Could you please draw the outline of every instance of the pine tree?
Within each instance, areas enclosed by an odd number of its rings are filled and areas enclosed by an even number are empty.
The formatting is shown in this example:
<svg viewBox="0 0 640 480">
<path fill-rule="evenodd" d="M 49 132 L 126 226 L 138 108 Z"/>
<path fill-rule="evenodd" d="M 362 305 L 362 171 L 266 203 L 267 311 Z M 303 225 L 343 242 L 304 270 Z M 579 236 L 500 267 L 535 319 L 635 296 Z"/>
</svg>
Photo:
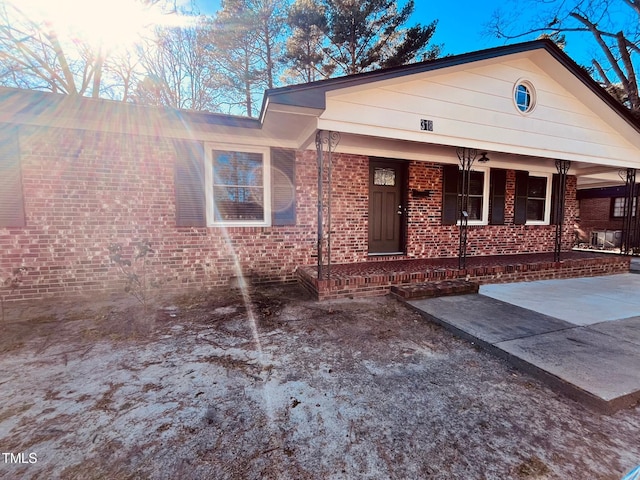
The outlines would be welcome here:
<svg viewBox="0 0 640 480">
<path fill-rule="evenodd" d="M 242 107 L 248 116 L 256 115 L 258 106 L 254 100 L 262 95 L 264 88 L 273 88 L 278 64 L 275 59 L 279 53 L 281 40 L 281 32 L 284 27 L 284 18 L 281 6 L 283 0 L 225 0 L 214 22 L 214 30 L 212 36 L 212 52 L 211 61 L 222 80 L 221 87 L 225 89 L 229 98 L 228 105 L 230 112 Z"/>
<path fill-rule="evenodd" d="M 338 70 L 346 74 L 352 74 L 377 68 L 398 65 L 413 61 L 422 56 L 436 56 L 438 51 L 427 51 L 426 46 L 436 29 L 436 21 L 427 26 L 416 25 L 407 30 L 403 28 L 414 9 L 414 2 L 411 0 L 399 11 L 396 0 L 326 0 L 328 27 L 327 34 L 330 44 L 325 50 Z"/>
<path fill-rule="evenodd" d="M 258 37 L 255 27 L 255 21 L 253 13 L 248 7 L 246 0 L 225 0 L 214 22 L 214 27 L 212 35 L 212 49 L 214 54 L 211 60 L 222 80 L 220 87 L 226 90 L 230 112 L 242 106 L 247 115 L 251 116 L 254 112 L 253 98 L 257 93 L 264 77 L 264 66 L 260 60 Z"/>
<path fill-rule="evenodd" d="M 323 67 L 324 54 L 322 48 L 322 44 L 326 30 L 325 8 L 312 0 L 297 0 L 289 9 L 287 22 L 292 30 L 291 34 L 286 43 L 286 50 L 284 54 L 284 61 L 290 66 L 288 76 L 295 81 L 310 82 L 326 76 L 328 72 Z"/>
</svg>

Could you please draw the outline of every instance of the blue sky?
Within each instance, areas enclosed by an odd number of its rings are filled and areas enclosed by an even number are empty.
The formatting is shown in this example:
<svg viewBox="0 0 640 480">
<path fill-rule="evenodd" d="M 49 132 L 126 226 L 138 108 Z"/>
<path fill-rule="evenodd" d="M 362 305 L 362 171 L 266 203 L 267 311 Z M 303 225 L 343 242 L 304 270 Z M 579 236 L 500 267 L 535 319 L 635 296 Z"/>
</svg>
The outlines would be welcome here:
<svg viewBox="0 0 640 480">
<path fill-rule="evenodd" d="M 438 2 L 428 2 L 417 0 L 412 20 L 416 23 L 427 23 L 433 19 L 438 19 L 438 24 L 433 42 L 444 44 L 444 54 L 458 54 L 490 48 L 512 43 L 522 42 L 535 39 L 538 35 L 533 35 L 515 40 L 498 39 L 487 27 L 497 9 L 505 9 L 522 8 L 522 4 L 514 1 L 506 2 L 502 0 L 486 0 L 482 1 L 460 0 L 453 2 L 442 1 Z M 584 33 L 566 33 L 567 40 L 566 53 L 579 63 L 589 64 L 594 47 L 590 42 L 590 37 Z"/>
<path fill-rule="evenodd" d="M 458 54 L 505 44 L 500 40 L 482 35 L 484 25 L 489 21 L 493 12 L 500 4 L 504 4 L 504 0 L 486 0 L 482 1 L 460 0 L 455 2 L 416 0 L 414 12 L 409 24 L 427 24 L 436 19 L 439 20 L 433 42 L 445 45 L 445 54 Z M 196 0 L 199 7 L 203 13 L 213 13 L 219 9 L 220 0 Z M 398 4 L 403 5 L 404 1 L 400 0 Z"/>
<path fill-rule="evenodd" d="M 412 18 L 412 22 L 426 24 L 435 19 L 439 20 L 433 40 L 436 44 L 444 44 L 444 54 L 459 54 L 502 45 L 505 41 L 488 34 L 486 27 L 494 12 L 502 3 L 504 7 L 504 0 L 500 1 L 491 0 L 479 1 L 464 0 L 427 2 L 418 0 Z"/>
</svg>

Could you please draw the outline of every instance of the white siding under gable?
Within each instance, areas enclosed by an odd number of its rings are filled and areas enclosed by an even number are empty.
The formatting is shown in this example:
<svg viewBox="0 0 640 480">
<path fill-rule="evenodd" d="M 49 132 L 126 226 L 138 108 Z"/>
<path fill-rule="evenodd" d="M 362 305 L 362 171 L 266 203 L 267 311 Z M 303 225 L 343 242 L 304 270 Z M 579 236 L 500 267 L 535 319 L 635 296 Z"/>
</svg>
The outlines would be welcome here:
<svg viewBox="0 0 640 480">
<path fill-rule="evenodd" d="M 637 161 L 640 155 L 640 138 L 621 117 L 613 117 L 618 124 L 610 124 L 602 118 L 612 119 L 611 108 L 596 97 L 594 93 L 576 78 L 567 76 L 565 67 L 557 62 L 546 62 L 545 71 L 530 58 L 508 57 L 466 65 L 466 69 L 439 70 L 335 91 L 327 93 L 326 108 L 319 120 L 319 127 L 349 133 L 446 145 L 474 147 L 487 150 L 550 158 L 558 158 L 612 165 Z M 525 78 L 536 90 L 535 108 L 527 114 L 521 113 L 514 104 L 513 96 L 516 83 Z M 433 121 L 433 132 L 421 131 L 421 119 Z M 550 65 L 558 69 L 564 84 L 554 79 L 553 72 L 548 71 Z M 590 108 L 584 102 L 585 97 L 589 100 Z"/>
</svg>

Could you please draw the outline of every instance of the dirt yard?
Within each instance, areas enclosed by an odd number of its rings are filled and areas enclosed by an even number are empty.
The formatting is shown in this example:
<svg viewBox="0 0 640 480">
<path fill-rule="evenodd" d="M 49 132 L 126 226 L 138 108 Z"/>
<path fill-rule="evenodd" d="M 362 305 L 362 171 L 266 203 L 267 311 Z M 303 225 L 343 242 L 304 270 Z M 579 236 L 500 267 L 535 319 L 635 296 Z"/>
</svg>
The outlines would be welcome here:
<svg viewBox="0 0 640 480">
<path fill-rule="evenodd" d="M 640 463 L 640 406 L 608 416 L 594 413 L 546 388 L 541 383 L 428 322 L 393 299 L 383 298 L 316 303 L 294 286 L 252 290 L 247 298 L 236 291 L 180 298 L 146 315 L 132 303 L 93 304 L 91 308 L 65 305 L 11 309 L 15 318 L 5 320 L 0 338 L 0 477 L 10 479 L 465 479 L 620 479 L 625 471 Z"/>
</svg>

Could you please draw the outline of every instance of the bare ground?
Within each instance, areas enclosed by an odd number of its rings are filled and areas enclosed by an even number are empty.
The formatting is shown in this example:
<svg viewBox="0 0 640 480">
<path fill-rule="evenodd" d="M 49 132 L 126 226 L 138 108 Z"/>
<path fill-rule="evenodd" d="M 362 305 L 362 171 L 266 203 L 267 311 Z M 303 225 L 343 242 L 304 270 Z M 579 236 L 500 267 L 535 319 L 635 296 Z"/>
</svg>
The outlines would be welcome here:
<svg viewBox="0 0 640 480">
<path fill-rule="evenodd" d="M 624 472 L 640 463 L 640 406 L 608 416 L 595 413 L 557 394 L 535 380 L 425 320 L 396 301 L 386 298 L 316 303 L 295 287 L 277 287 L 251 290 L 249 300 L 236 291 L 180 298 L 147 316 L 131 302 L 84 306 L 59 305 L 22 311 L 20 321 L 4 321 L 0 343 L 0 478 L 129 479 L 488 479 L 620 479 Z"/>
</svg>

